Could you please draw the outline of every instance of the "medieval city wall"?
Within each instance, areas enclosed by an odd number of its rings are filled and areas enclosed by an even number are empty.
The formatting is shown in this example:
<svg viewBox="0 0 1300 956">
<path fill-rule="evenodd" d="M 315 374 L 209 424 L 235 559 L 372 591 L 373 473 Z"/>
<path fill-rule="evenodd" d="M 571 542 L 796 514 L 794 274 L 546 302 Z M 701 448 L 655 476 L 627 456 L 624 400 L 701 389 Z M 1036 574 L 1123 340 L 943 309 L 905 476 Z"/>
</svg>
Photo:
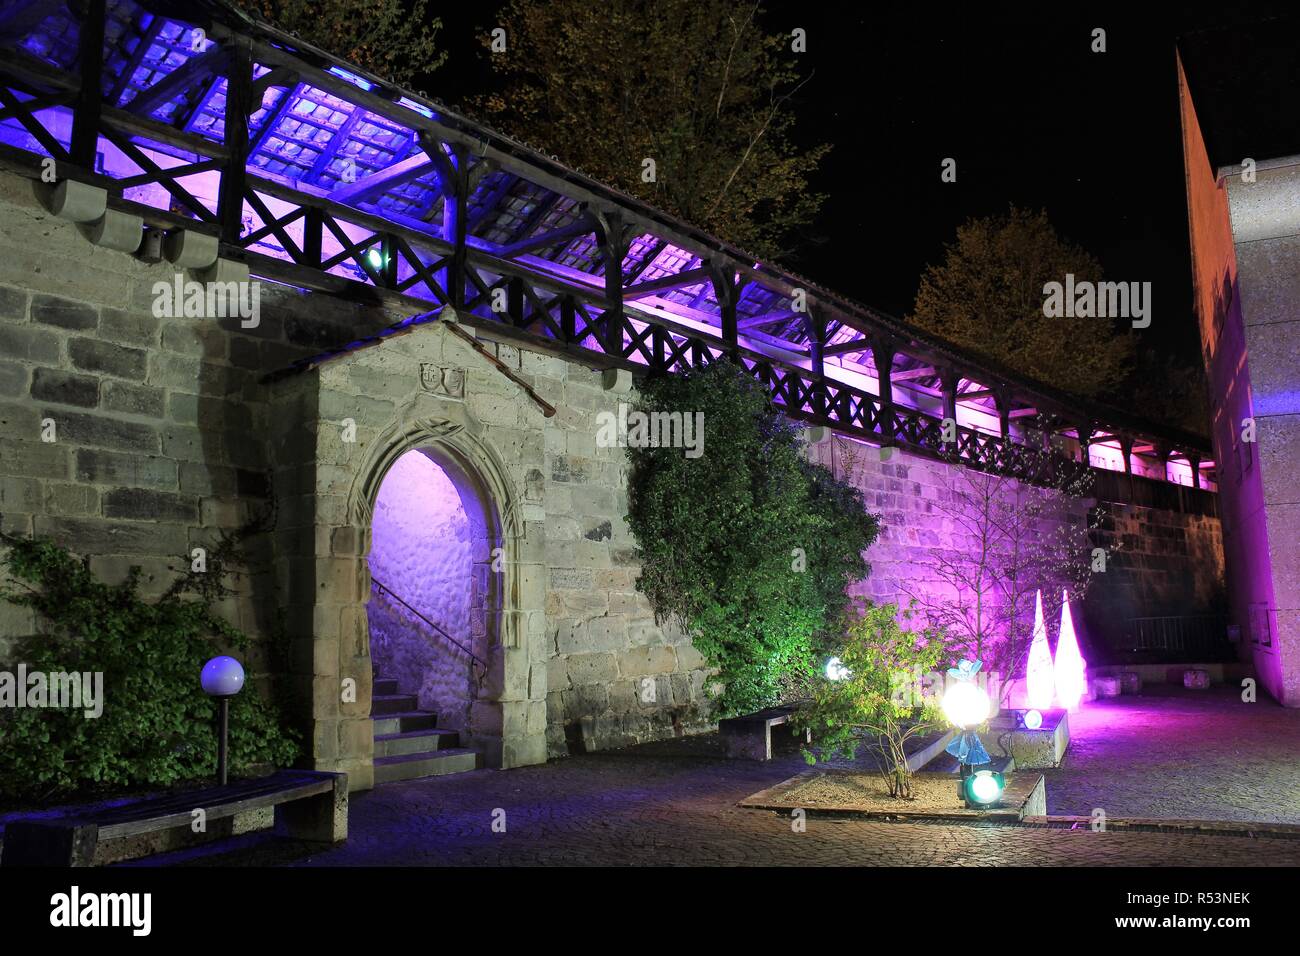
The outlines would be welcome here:
<svg viewBox="0 0 1300 956">
<path fill-rule="evenodd" d="M 516 529 L 506 549 L 511 567 L 500 592 L 502 665 L 484 691 L 495 710 L 468 718 L 483 734 L 505 741 L 497 755 L 506 766 L 690 732 L 709 725 L 704 663 L 680 629 L 658 620 L 635 586 L 638 568 L 626 514 L 626 464 L 623 449 L 597 447 L 598 417 L 629 397 L 592 369 L 556 356 L 479 340 L 558 411 L 552 419 L 472 348 L 433 324 L 270 386 L 265 375 L 374 334 L 407 316 L 265 282 L 260 284 L 260 322 L 156 316 L 155 283 L 175 283 L 175 269 L 93 246 L 76 226 L 48 215 L 25 178 L 0 173 L 0 527 L 12 534 L 49 536 L 81 555 L 110 583 L 141 566 L 147 593 L 159 593 L 204 549 L 264 514 L 271 524 L 248 541 L 251 564 L 233 578 L 237 593 L 220 610 L 256 642 L 245 663 L 253 678 L 278 676 L 292 697 L 313 766 L 346 768 L 365 787 L 370 763 L 367 528 L 346 512 L 348 496 L 368 480 L 364 466 L 411 421 L 455 420 L 499 467 L 500 522 Z M 899 452 L 887 463 L 862 445 L 853 477 L 885 524 L 861 592 L 879 600 L 897 600 L 903 581 L 925 580 L 932 548 L 961 546 L 934 511 L 946 466 Z M 1147 527 L 1165 528 L 1134 568 L 1135 580 L 1197 578 L 1213 563 L 1217 530 L 1202 520 L 1194 529 L 1182 515 L 1124 515 L 1115 533 L 1147 540 Z M 40 630 L 32 613 L 0 603 L 0 660 L 11 659 L 15 640 Z M 338 701 L 339 681 L 354 675 L 361 691 L 351 703 Z M 339 443 L 339 427 L 355 420 L 360 438 L 352 448 Z"/>
</svg>

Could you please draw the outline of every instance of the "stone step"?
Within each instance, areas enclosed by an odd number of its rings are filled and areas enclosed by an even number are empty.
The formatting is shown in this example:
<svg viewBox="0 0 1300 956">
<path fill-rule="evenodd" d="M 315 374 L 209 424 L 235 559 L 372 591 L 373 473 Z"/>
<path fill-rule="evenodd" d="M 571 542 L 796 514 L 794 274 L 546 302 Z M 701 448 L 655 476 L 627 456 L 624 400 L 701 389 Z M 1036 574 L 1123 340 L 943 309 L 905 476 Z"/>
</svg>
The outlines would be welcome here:
<svg viewBox="0 0 1300 956">
<path fill-rule="evenodd" d="M 459 736 L 458 732 L 438 729 L 382 734 L 376 734 L 374 738 L 374 754 L 375 758 L 453 749 L 459 747 Z"/>
<path fill-rule="evenodd" d="M 377 695 L 388 696 L 399 694 L 398 681 L 393 678 L 381 678 L 375 675 L 372 685 L 372 696 Z"/>
<path fill-rule="evenodd" d="M 482 765 L 481 754 L 476 751 L 458 748 L 432 752 L 418 753 L 384 757 L 377 757 L 374 761 L 374 782 L 378 784 L 467 771 L 477 769 Z"/>
<path fill-rule="evenodd" d="M 383 716 L 418 710 L 418 698 L 414 695 L 395 694 L 389 695 L 372 694 L 372 701 L 371 716 Z"/>
<path fill-rule="evenodd" d="M 376 735 L 387 735 L 417 731 L 431 731 L 437 729 L 437 715 L 432 712 L 413 710 L 398 713 L 372 717 L 372 732 Z"/>
</svg>

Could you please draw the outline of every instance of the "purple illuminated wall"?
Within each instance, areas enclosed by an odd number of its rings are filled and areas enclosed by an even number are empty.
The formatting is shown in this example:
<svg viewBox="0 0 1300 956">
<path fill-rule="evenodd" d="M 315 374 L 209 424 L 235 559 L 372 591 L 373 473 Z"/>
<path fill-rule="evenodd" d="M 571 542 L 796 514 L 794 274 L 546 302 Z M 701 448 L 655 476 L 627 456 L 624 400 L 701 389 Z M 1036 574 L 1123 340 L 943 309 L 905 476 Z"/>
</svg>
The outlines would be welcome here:
<svg viewBox="0 0 1300 956">
<path fill-rule="evenodd" d="M 1286 706 L 1300 706 L 1300 565 L 1296 543 L 1300 536 L 1300 484 L 1296 477 L 1297 450 L 1300 446 L 1300 391 L 1295 362 L 1300 335 L 1295 262 L 1297 229 L 1295 173 L 1300 157 L 1259 156 L 1258 179 L 1247 184 L 1233 168 L 1213 169 L 1194 104 L 1180 63 L 1182 118 L 1196 306 L 1211 393 L 1232 620 L 1239 632 L 1241 658 L 1252 663 L 1264 688 Z M 1243 440 L 1247 419 L 1255 425 L 1254 440 Z"/>
<path fill-rule="evenodd" d="M 384 478 L 374 510 L 370 574 L 468 648 L 474 646 L 470 623 L 473 600 L 472 573 L 472 526 L 455 485 L 443 469 L 423 453 L 412 450 L 398 459 Z M 470 694 L 470 668 L 467 656 L 376 587 L 367 608 L 373 664 L 377 675 L 397 679 L 401 693 L 418 694 L 422 708 L 437 711 L 440 726 L 461 730 Z"/>
</svg>

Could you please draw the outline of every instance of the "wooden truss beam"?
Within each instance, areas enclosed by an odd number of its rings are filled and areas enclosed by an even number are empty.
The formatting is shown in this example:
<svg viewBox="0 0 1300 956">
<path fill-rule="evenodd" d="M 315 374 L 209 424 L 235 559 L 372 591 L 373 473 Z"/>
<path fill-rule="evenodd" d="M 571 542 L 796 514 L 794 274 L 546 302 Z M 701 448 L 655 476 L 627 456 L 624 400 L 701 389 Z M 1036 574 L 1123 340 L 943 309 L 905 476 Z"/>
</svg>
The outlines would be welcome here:
<svg viewBox="0 0 1300 956">
<path fill-rule="evenodd" d="M 183 92 L 191 90 L 225 68 L 230 58 L 229 49 L 223 46 L 214 46 L 176 69 L 150 87 L 142 91 L 127 104 L 127 109 L 137 115 L 148 116 L 163 103 Z"/>
<path fill-rule="evenodd" d="M 5 9 L 0 11 L 0 36 L 22 36 L 32 32 L 47 17 L 66 5 L 59 0 L 12 0 Z"/>
<path fill-rule="evenodd" d="M 353 183 L 344 185 L 331 191 L 331 198 L 340 203 L 352 204 L 369 199 L 394 187 L 434 171 L 438 168 L 425 152 L 421 151 L 370 175 L 359 179 Z"/>
<path fill-rule="evenodd" d="M 711 270 L 701 267 L 639 283 L 624 288 L 623 293 L 624 300 L 633 300 L 657 295 L 664 292 L 709 281 L 711 277 Z"/>
</svg>

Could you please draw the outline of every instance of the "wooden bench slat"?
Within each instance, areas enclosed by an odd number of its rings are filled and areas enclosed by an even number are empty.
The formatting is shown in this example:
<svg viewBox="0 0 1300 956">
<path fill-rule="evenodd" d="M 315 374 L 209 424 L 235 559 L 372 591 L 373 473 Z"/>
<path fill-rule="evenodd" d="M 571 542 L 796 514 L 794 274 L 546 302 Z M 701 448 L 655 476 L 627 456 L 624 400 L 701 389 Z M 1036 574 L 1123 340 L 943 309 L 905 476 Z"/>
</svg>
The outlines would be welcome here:
<svg viewBox="0 0 1300 956">
<path fill-rule="evenodd" d="M 245 811 L 327 792 L 334 788 L 330 777 L 305 776 L 300 772 L 282 772 L 268 776 L 223 787 L 212 787 L 152 798 L 120 806 L 41 821 L 47 825 L 78 826 L 95 823 L 104 839 L 164 829 L 191 821 L 193 809 L 202 808 L 209 819 L 218 819 Z"/>
<path fill-rule="evenodd" d="M 158 797 L 64 817 L 12 820 L 6 828 L 2 865 L 93 865 L 97 845 L 102 841 L 190 825 L 195 809 L 202 809 L 207 820 L 229 817 L 247 810 L 275 807 L 277 822 L 286 825 L 290 833 L 302 839 L 338 842 L 347 838 L 347 774 L 289 769 L 255 780 Z"/>
<path fill-rule="evenodd" d="M 320 790 L 328 789 L 328 780 L 266 779 L 231 785 L 224 788 L 216 787 L 189 791 L 152 798 L 83 815 L 102 823 L 165 811 L 169 808 L 191 808 L 195 806 L 217 806 L 256 797 L 313 788 Z"/>
<path fill-rule="evenodd" d="M 226 799 L 215 802 L 204 803 L 197 799 L 198 793 L 182 808 L 160 808 L 151 812 L 141 811 L 120 815 L 98 825 L 102 840 L 167 829 L 192 822 L 194 809 L 202 809 L 207 820 L 221 819 L 245 812 L 329 792 L 333 787 L 327 783 L 303 785 L 255 794 L 236 800 Z"/>
</svg>

